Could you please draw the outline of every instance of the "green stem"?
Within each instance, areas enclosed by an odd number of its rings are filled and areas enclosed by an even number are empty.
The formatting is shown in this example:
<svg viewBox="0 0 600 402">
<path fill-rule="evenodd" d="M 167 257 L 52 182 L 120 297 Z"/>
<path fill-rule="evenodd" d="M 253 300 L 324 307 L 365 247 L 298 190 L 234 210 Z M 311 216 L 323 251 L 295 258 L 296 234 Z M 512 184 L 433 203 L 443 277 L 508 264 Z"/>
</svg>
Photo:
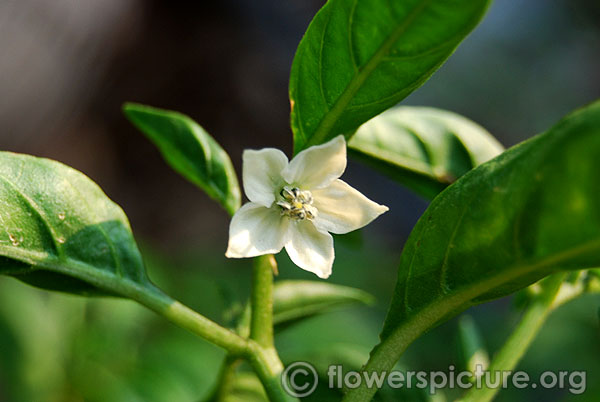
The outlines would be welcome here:
<svg viewBox="0 0 600 402">
<path fill-rule="evenodd" d="M 110 294 L 116 294 L 132 299 L 163 316 L 177 325 L 194 333 L 214 344 L 227 350 L 231 353 L 237 355 L 245 355 L 248 350 L 248 341 L 234 332 L 223 327 L 168 296 L 147 280 L 138 282 L 115 275 L 113 273 L 96 269 L 84 263 L 70 261 L 68 265 L 60 261 L 46 261 L 45 268 L 51 271 L 57 272 L 78 278 L 108 292 Z"/>
<path fill-rule="evenodd" d="M 44 267 L 48 270 L 75 277 L 106 291 L 111 294 L 116 294 L 134 300 L 161 315 L 177 325 L 188 330 L 214 344 L 227 350 L 230 355 L 246 358 L 251 364 L 261 380 L 270 399 L 274 401 L 289 401 L 290 397 L 284 391 L 281 382 L 282 364 L 273 346 L 273 322 L 272 318 L 273 298 L 273 272 L 275 260 L 272 255 L 257 258 L 254 270 L 255 276 L 253 283 L 252 304 L 251 339 L 247 339 L 207 318 L 168 296 L 148 281 L 137 282 L 117 276 L 110 272 L 95 269 L 86 264 L 72 261 L 67 265 L 60 261 L 46 261 Z"/>
<path fill-rule="evenodd" d="M 496 378 L 496 372 L 505 372 L 512 371 L 521 359 L 539 332 L 550 313 L 555 308 L 555 301 L 563 282 L 567 275 L 566 273 L 559 273 L 550 277 L 542 283 L 543 288 L 542 292 L 536 297 L 528 307 L 517 327 L 502 347 L 494 357 L 489 368 L 490 378 Z M 482 381 L 482 388 L 473 388 L 460 400 L 463 402 L 490 402 L 499 390 L 499 387 L 491 388 L 487 386 L 486 381 Z"/>
<path fill-rule="evenodd" d="M 231 354 L 239 356 L 244 355 L 248 352 L 248 341 L 232 331 L 225 328 L 177 301 L 172 299 L 157 289 L 151 292 L 147 290 L 137 293 L 128 293 L 127 296 L 163 316 L 175 324 L 190 331 L 212 343 L 229 351 Z"/>
<path fill-rule="evenodd" d="M 262 383 L 269 398 L 273 402 L 287 402 L 293 400 L 284 390 L 281 383 L 281 374 L 283 370 L 283 366 L 274 347 L 262 345 L 251 339 L 244 339 L 232 331 L 224 328 L 178 302 L 171 299 L 157 289 L 152 292 L 141 288 L 139 292 L 128 291 L 126 295 L 162 315 L 174 323 L 229 351 L 230 355 L 244 358 L 249 361 Z M 272 321 L 272 319 L 265 320 L 263 316 L 259 321 L 264 324 Z M 272 340 L 272 327 L 266 328 L 267 332 Z M 270 304 L 272 317 L 272 289 L 267 295 L 271 295 Z M 257 305 L 264 306 L 266 301 L 261 299 Z M 255 285 L 263 281 L 254 281 Z M 261 291 L 256 294 L 263 294 Z"/>
<path fill-rule="evenodd" d="M 389 372 L 400 358 L 409 345 L 424 333 L 442 320 L 446 316 L 454 312 L 461 311 L 476 298 L 497 287 L 524 276 L 545 268 L 560 266 L 574 256 L 585 254 L 600 247 L 600 241 L 594 240 L 571 249 L 562 251 L 556 254 L 548 256 L 533 264 L 517 264 L 505 270 L 500 274 L 493 275 L 479 282 L 470 284 L 442 298 L 437 299 L 419 309 L 418 313 L 414 312 L 406 319 L 401 322 L 374 348 L 364 369 L 368 374 Z M 367 382 L 363 381 L 358 388 L 352 389 L 346 394 L 343 400 L 347 402 L 370 401 L 377 391 L 376 387 L 368 387 Z"/>
<path fill-rule="evenodd" d="M 273 255 L 257 256 L 254 261 L 253 272 L 253 278 L 251 300 L 251 313 L 250 338 L 254 340 L 260 345 L 268 348 L 273 346 L 273 272 L 276 266 L 276 262 Z"/>
<path fill-rule="evenodd" d="M 284 391 L 281 381 L 281 377 L 284 367 L 274 347 L 273 326 L 273 276 L 277 268 L 276 262 L 273 255 L 263 255 L 255 258 L 253 268 L 253 277 L 251 298 L 250 347 L 248 359 L 261 381 L 270 400 L 275 402 L 295 400 Z"/>
<path fill-rule="evenodd" d="M 288 402 L 297 400 L 286 393 L 282 386 L 281 377 L 284 368 L 276 351 L 274 348 L 264 348 L 253 342 L 251 344 L 251 351 L 247 358 L 261 382 L 271 402 Z"/>
</svg>

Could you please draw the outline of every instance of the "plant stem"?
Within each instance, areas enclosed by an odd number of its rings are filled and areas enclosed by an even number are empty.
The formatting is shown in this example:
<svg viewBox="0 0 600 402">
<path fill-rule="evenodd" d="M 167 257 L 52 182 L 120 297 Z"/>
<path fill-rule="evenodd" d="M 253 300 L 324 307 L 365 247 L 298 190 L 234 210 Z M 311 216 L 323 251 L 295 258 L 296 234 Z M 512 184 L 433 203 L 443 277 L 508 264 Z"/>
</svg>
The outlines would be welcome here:
<svg viewBox="0 0 600 402">
<path fill-rule="evenodd" d="M 264 387 L 267 394 L 271 402 L 281 402 L 298 401 L 286 393 L 282 386 L 281 377 L 284 368 L 282 364 L 275 348 L 264 348 L 254 342 L 250 342 L 250 352 L 247 358 Z"/>
<path fill-rule="evenodd" d="M 262 383 L 271 401 L 287 401 L 294 400 L 284 391 L 281 381 L 281 377 L 284 367 L 274 347 L 273 326 L 273 276 L 277 268 L 276 261 L 273 255 L 265 255 L 254 258 L 251 300 L 250 345 L 248 359 Z"/>
<path fill-rule="evenodd" d="M 130 296 L 142 304 L 157 312 L 178 325 L 191 331 L 209 341 L 228 350 L 232 358 L 241 357 L 249 361 L 261 381 L 270 400 L 274 402 L 285 402 L 293 400 L 284 390 L 281 383 L 281 374 L 283 370 L 283 366 L 276 351 L 273 346 L 264 346 L 253 340 L 244 339 L 230 330 L 224 328 L 176 301 L 161 293 L 150 293 L 146 291 L 135 297 Z M 272 341 L 272 325 L 267 331 Z M 269 319 L 258 322 L 266 323 L 273 321 Z"/>
<path fill-rule="evenodd" d="M 253 282 L 252 301 L 251 339 L 247 339 L 207 318 L 168 296 L 147 280 L 138 282 L 116 276 L 112 273 L 93 269 L 86 264 L 74 262 L 70 266 L 54 261 L 46 262 L 46 269 L 76 277 L 110 293 L 118 295 L 134 300 L 161 315 L 177 325 L 188 330 L 210 342 L 227 350 L 231 356 L 245 358 L 250 362 L 260 379 L 270 399 L 277 402 L 295 400 L 287 395 L 282 386 L 281 377 L 283 366 L 273 346 L 273 322 L 272 318 L 273 300 L 273 268 L 275 261 L 273 256 L 264 256 L 257 258 L 254 269 L 255 277 Z"/>
<path fill-rule="evenodd" d="M 253 272 L 253 278 L 251 300 L 251 315 L 250 338 L 254 340 L 260 345 L 268 348 L 273 346 L 273 273 L 276 262 L 273 255 L 257 256 L 254 261 Z"/>
<path fill-rule="evenodd" d="M 407 347 L 431 326 L 432 321 L 439 317 L 435 312 L 425 309 L 419 314 L 414 316 L 406 321 L 396 330 L 393 342 L 383 342 L 374 349 L 364 371 L 369 373 L 390 371 Z M 564 272 L 552 276 L 545 284 L 544 297 L 540 295 L 540 299 L 530 306 L 523 320 L 529 323 L 519 325 L 517 329 L 519 340 L 524 345 L 518 344 L 518 349 L 523 345 L 523 350 L 517 359 L 523 354 L 553 307 L 553 302 L 562 282 L 565 277 Z M 363 381 L 362 386 L 352 390 L 345 395 L 344 402 L 370 401 L 377 390 L 376 388 L 368 388 Z M 496 368 L 491 367 L 490 370 L 502 367 L 496 362 Z M 509 353 L 510 348 L 506 348 L 505 354 Z M 506 359 L 502 364 L 510 362 Z M 526 331 L 532 331 L 531 335 Z M 520 330 L 522 325 L 524 329 Z"/>
<path fill-rule="evenodd" d="M 248 341 L 232 331 L 225 328 L 177 301 L 172 299 L 157 289 L 153 292 L 144 291 L 134 295 L 130 294 L 126 295 L 152 310 L 163 316 L 175 324 L 190 331 L 212 343 L 227 350 L 231 354 L 238 356 L 246 355 L 248 348 Z"/>
<path fill-rule="evenodd" d="M 140 303 L 162 315 L 179 326 L 185 328 L 207 340 L 229 351 L 231 358 L 241 357 L 247 360 L 252 366 L 262 383 L 269 398 L 273 402 L 286 402 L 296 400 L 288 395 L 284 390 L 281 383 L 281 374 L 283 370 L 283 366 L 276 351 L 272 345 L 268 346 L 262 345 L 251 339 L 246 339 L 208 319 L 169 297 L 158 290 L 151 292 L 146 289 L 135 295 L 128 291 L 127 295 Z M 268 293 L 271 297 L 269 305 L 271 306 L 270 312 L 272 318 L 272 290 Z M 266 329 L 272 342 L 272 326 Z M 266 323 L 273 322 L 271 317 L 258 322 Z M 264 300 L 260 300 L 259 306 L 263 306 Z M 254 284 L 263 283 L 260 281 L 255 281 Z M 271 269 L 269 264 L 264 264 Z"/>
<path fill-rule="evenodd" d="M 47 261 L 45 267 L 46 269 L 75 277 L 106 291 L 110 294 L 116 294 L 134 300 L 161 315 L 177 325 L 190 331 L 212 343 L 227 350 L 233 355 L 245 355 L 248 350 L 248 341 L 234 332 L 223 327 L 170 297 L 163 292 L 148 280 L 138 282 L 120 277 L 108 272 L 95 269 L 86 264 L 71 261 L 69 266 L 61 262 Z"/>
<path fill-rule="evenodd" d="M 380 373 L 392 370 L 395 365 L 409 345 L 425 332 L 441 321 L 444 317 L 454 312 L 461 311 L 467 306 L 472 305 L 475 298 L 495 288 L 525 275 L 546 268 L 560 266 L 566 261 L 575 256 L 598 250 L 600 246 L 600 240 L 594 240 L 571 249 L 548 256 L 533 264 L 523 265 L 517 264 L 505 270 L 500 274 L 492 275 L 477 283 L 470 284 L 455 292 L 442 298 L 437 299 L 419 309 L 418 313 L 414 312 L 401 322 L 397 324 L 387 336 L 374 348 L 364 369 L 367 374 Z M 343 401 L 347 402 L 370 401 L 377 391 L 377 387 L 368 387 L 367 382 L 363 381 L 357 388 L 352 389 L 344 396 Z"/>
<path fill-rule="evenodd" d="M 550 313 L 555 308 L 555 301 L 563 282 L 567 275 L 566 273 L 559 273 L 551 276 L 542 283 L 543 289 L 541 293 L 535 297 L 524 313 L 523 317 L 506 342 L 494 357 L 489 368 L 490 378 L 494 379 L 498 371 L 502 376 L 504 372 L 512 371 L 521 359 L 539 332 Z M 491 388 L 487 386 L 486 381 L 481 381 L 482 388 L 473 388 L 459 401 L 466 402 L 488 402 L 492 400 L 495 395 L 499 390 L 499 387 Z"/>
</svg>

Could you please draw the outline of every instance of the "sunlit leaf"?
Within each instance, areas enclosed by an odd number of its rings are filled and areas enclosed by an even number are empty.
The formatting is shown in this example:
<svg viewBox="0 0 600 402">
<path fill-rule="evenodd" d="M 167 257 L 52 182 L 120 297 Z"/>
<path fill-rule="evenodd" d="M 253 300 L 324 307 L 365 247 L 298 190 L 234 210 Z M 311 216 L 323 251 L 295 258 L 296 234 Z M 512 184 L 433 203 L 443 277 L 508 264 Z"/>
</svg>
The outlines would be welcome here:
<svg viewBox="0 0 600 402">
<path fill-rule="evenodd" d="M 110 293 L 119 294 L 121 286 L 125 283 L 141 289 L 153 289 L 146 275 L 142 259 L 135 242 L 127 219 L 121 208 L 109 199 L 96 184 L 80 172 L 55 161 L 7 152 L 0 152 L 0 274 L 10 275 L 30 284 L 47 289 L 78 293 Z"/>
<path fill-rule="evenodd" d="M 239 208 L 241 201 L 241 196 L 239 184 L 229 156 L 215 140 L 199 125 L 190 118 L 180 113 L 127 102 L 122 109 L 131 122 L 147 136 L 159 149 L 167 163 L 176 171 L 188 180 L 202 189 L 211 197 L 216 200 L 232 215 Z"/>
<path fill-rule="evenodd" d="M 351 135 L 361 124 L 397 103 L 421 85 L 448 57 L 480 20 L 488 4 L 488 0 L 412 0 L 400 1 L 378 0 L 329 0 L 314 18 L 299 46 L 293 62 L 290 79 L 291 123 L 294 134 L 294 149 L 296 153 L 309 146 L 325 142 L 341 133 Z"/>
</svg>

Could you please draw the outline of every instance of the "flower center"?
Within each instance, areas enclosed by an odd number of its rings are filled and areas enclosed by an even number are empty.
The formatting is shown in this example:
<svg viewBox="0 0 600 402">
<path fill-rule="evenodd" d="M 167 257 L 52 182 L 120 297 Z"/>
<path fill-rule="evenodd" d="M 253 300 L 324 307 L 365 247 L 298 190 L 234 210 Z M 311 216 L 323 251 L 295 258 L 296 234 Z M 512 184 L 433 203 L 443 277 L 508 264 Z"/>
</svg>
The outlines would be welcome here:
<svg viewBox="0 0 600 402">
<path fill-rule="evenodd" d="M 279 194 L 281 199 L 277 203 L 281 210 L 281 214 L 287 216 L 296 220 L 313 219 L 317 216 L 317 210 L 313 205 L 313 198 L 311 192 L 306 190 L 303 191 L 296 187 L 291 188 L 285 185 Z"/>
</svg>

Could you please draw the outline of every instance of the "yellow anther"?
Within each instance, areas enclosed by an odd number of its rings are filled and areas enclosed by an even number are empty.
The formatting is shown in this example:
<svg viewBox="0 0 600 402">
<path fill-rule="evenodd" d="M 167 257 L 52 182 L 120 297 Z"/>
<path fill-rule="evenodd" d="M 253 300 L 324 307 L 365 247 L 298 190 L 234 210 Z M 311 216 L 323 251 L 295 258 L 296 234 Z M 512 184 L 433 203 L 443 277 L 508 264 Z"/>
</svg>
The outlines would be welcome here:
<svg viewBox="0 0 600 402">
<path fill-rule="evenodd" d="M 298 187 L 290 188 L 286 186 L 279 193 L 281 197 L 277 204 L 281 209 L 281 214 L 297 220 L 302 220 L 307 219 L 311 220 L 315 218 L 318 210 L 312 206 L 313 200 L 310 191 L 301 191 Z"/>
</svg>

